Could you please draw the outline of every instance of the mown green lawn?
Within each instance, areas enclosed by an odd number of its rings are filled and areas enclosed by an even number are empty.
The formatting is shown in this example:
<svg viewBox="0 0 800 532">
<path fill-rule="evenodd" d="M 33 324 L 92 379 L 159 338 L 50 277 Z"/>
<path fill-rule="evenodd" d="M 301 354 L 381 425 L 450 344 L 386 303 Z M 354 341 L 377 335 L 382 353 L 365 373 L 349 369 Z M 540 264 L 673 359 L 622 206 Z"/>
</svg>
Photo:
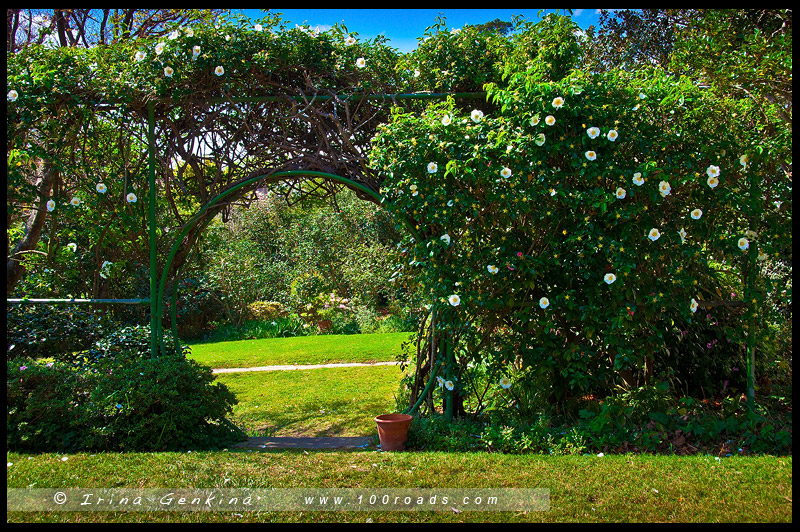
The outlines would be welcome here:
<svg viewBox="0 0 800 532">
<path fill-rule="evenodd" d="M 576 456 L 509 455 L 482 453 L 454 453 L 319 451 L 260 451 L 232 451 L 189 453 L 80 453 L 68 455 L 65 462 L 59 454 L 27 455 L 8 453 L 7 484 L 8 488 L 55 487 L 179 488 L 184 487 L 223 488 L 368 488 L 378 493 L 387 488 L 444 488 L 511 487 L 548 489 L 550 493 L 550 510 L 525 513 L 493 512 L 456 512 L 449 508 L 436 512 L 387 511 L 353 512 L 171 512 L 147 513 L 121 512 L 11 512 L 6 515 L 9 522 L 57 521 L 62 522 L 366 522 L 426 521 L 431 522 L 792 522 L 792 457 L 729 457 L 718 461 L 709 456 L 652 456 L 648 455 Z"/>
<path fill-rule="evenodd" d="M 190 344 L 191 350 L 191 358 L 202 364 L 215 368 L 255 367 L 269 365 L 391 361 L 401 352 L 401 344 L 409 338 L 410 332 L 349 335 L 326 335 L 223 342 Z"/>
</svg>

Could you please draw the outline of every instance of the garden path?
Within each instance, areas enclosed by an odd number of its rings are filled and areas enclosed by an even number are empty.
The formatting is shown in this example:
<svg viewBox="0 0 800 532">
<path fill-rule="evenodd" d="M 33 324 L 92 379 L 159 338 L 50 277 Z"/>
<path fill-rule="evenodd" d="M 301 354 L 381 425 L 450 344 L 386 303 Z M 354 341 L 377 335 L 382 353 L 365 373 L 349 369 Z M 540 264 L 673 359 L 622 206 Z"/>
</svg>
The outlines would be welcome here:
<svg viewBox="0 0 800 532">
<path fill-rule="evenodd" d="M 237 443 L 232 447 L 252 450 L 275 449 L 339 449 L 358 448 L 363 449 L 368 447 L 374 439 L 373 437 L 249 437 L 247 441 Z"/>
<path fill-rule="evenodd" d="M 328 368 L 354 367 L 365 366 L 394 365 L 400 364 L 399 362 L 392 361 L 390 362 L 356 363 L 336 363 L 318 364 L 300 365 L 296 364 L 288 365 L 278 365 L 262 366 L 243 368 L 222 368 L 212 369 L 213 373 L 227 373 L 240 372 L 263 371 L 303 370 L 313 369 Z"/>
</svg>

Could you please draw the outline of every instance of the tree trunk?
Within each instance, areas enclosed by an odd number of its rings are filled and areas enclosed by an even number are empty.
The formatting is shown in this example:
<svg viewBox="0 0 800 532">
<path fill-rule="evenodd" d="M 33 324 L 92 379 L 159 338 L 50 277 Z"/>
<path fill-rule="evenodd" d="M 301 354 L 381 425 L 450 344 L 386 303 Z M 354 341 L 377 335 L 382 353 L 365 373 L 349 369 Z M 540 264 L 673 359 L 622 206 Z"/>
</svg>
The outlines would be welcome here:
<svg viewBox="0 0 800 532">
<path fill-rule="evenodd" d="M 12 251 L 7 253 L 7 297 L 11 297 L 15 286 L 24 274 L 25 269 L 22 254 L 27 251 L 34 250 L 39 241 L 47 215 L 46 205 L 57 177 L 57 172 L 50 164 L 44 163 L 42 176 L 38 186 L 38 199 L 27 220 L 22 240 L 15 245 Z M 8 224 L 12 220 L 8 217 Z M 9 245 L 7 241 L 7 250 Z"/>
</svg>

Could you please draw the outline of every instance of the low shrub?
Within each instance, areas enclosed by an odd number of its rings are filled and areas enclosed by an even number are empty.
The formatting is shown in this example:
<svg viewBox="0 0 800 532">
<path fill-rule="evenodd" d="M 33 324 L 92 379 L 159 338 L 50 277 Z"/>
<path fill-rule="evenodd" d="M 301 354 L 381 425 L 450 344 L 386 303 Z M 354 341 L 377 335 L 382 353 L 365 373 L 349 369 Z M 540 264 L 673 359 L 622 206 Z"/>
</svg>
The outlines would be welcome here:
<svg viewBox="0 0 800 532">
<path fill-rule="evenodd" d="M 249 319 L 257 321 L 271 321 L 280 318 L 284 318 L 288 316 L 288 312 L 281 303 L 272 301 L 268 302 L 262 301 L 257 301 L 247 306 L 247 314 Z"/>
<path fill-rule="evenodd" d="M 16 451 L 73 451 L 77 450 L 140 451 L 170 451 L 218 448 L 245 438 L 245 434 L 226 420 L 237 400 L 224 384 L 216 382 L 212 370 L 186 358 L 187 348 L 180 354 L 170 351 L 154 360 L 150 355 L 148 335 L 147 348 L 143 347 L 144 328 L 133 328 L 126 333 L 120 330 L 113 339 L 107 338 L 103 342 L 121 341 L 124 347 L 97 346 L 96 354 L 82 359 L 79 364 L 58 361 L 45 363 L 27 358 L 18 358 L 7 362 L 7 448 Z"/>
<path fill-rule="evenodd" d="M 123 357 L 105 360 L 96 367 L 98 379 L 87 404 L 93 422 L 90 446 L 116 451 L 177 450 L 218 448 L 246 438 L 244 434 L 225 418 L 232 413 L 232 406 L 239 402 L 223 383 L 216 383 L 211 369 L 188 359 L 183 355 L 169 354 L 156 358 L 132 356 L 127 362 Z"/>
<path fill-rule="evenodd" d="M 484 446 L 480 439 L 485 426 L 481 423 L 464 419 L 460 419 L 450 422 L 440 415 L 434 414 L 429 416 L 415 416 L 409 428 L 407 444 L 407 448 L 417 450 L 455 452 L 475 451 L 484 450 Z"/>
<path fill-rule="evenodd" d="M 7 361 L 7 450 L 38 451 L 56 450 L 71 451 L 81 447 L 90 425 L 85 406 L 89 388 L 85 374 L 77 371 L 70 365 L 59 361 L 43 363 L 23 357 Z"/>
</svg>

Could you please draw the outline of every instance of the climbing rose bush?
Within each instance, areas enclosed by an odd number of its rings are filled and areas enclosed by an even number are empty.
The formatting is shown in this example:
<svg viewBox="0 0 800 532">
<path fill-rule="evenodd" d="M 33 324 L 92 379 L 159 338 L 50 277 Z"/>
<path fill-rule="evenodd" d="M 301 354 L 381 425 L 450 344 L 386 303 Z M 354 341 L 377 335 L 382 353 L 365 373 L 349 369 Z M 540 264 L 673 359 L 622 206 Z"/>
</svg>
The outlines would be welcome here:
<svg viewBox="0 0 800 532">
<path fill-rule="evenodd" d="M 749 179 L 758 168 L 740 163 L 746 144 L 734 128 L 721 127 L 724 117 L 747 111 L 739 103 L 712 101 L 696 86 L 654 71 L 639 76 L 623 72 L 592 75 L 575 71 L 558 81 L 548 81 L 531 65 L 508 75 L 508 88 L 487 84 L 489 101 L 499 108 L 494 114 L 460 111 L 453 100 L 430 105 L 424 113 L 395 110 L 391 120 L 373 139 L 372 165 L 390 176 L 383 186 L 386 208 L 405 218 L 414 231 L 402 244 L 396 275 L 435 311 L 437 333 L 449 335 L 464 350 L 457 366 L 444 369 L 452 376 L 463 372 L 468 362 L 482 362 L 500 369 L 512 363 L 535 367 L 564 381 L 564 387 L 585 391 L 599 384 L 610 385 L 618 373 L 630 378 L 643 370 L 646 362 L 676 355 L 664 352 L 664 339 L 681 333 L 697 316 L 698 301 L 716 297 L 724 283 L 719 266 L 742 268 L 754 248 L 743 241 L 753 219 L 764 218 L 763 206 L 750 201 Z M 766 253 L 775 252 L 787 238 L 785 225 L 758 242 Z M 744 330 L 730 331 L 732 341 L 744 341 Z M 747 302 L 749 313 L 757 306 L 757 299 Z"/>
</svg>

